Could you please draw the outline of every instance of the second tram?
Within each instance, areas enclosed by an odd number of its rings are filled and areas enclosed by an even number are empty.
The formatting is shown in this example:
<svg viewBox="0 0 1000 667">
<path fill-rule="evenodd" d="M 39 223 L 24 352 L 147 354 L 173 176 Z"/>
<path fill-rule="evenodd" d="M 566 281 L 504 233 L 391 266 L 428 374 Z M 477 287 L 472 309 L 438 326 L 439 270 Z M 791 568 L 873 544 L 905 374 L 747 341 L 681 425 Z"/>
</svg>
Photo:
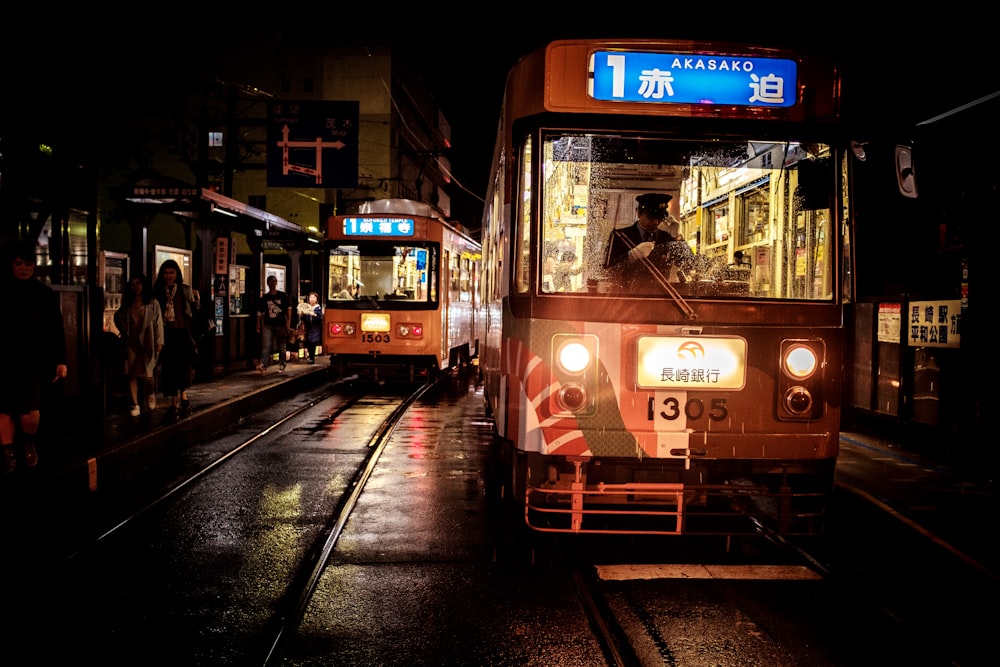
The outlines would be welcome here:
<svg viewBox="0 0 1000 667">
<path fill-rule="evenodd" d="M 565 39 L 521 59 L 508 75 L 483 222 L 483 348 L 480 359 L 487 408 L 495 422 L 504 493 L 534 530 L 580 533 L 691 534 L 732 535 L 757 531 L 761 525 L 788 536 L 822 533 L 838 454 L 845 304 L 851 297 L 851 141 L 842 132 L 839 73 L 834 62 L 775 49 L 678 41 Z M 654 241 L 642 241 L 639 217 L 648 217 L 650 200 L 659 225 Z"/>
<path fill-rule="evenodd" d="M 403 199 L 388 199 L 365 203 L 358 214 L 333 216 L 326 223 L 327 288 L 323 340 L 324 351 L 329 354 L 332 374 L 339 378 L 354 375 L 365 380 L 423 381 L 442 371 L 467 364 L 478 354 L 475 323 L 477 291 L 481 259 L 479 242 L 444 220 L 430 205 Z"/>
</svg>

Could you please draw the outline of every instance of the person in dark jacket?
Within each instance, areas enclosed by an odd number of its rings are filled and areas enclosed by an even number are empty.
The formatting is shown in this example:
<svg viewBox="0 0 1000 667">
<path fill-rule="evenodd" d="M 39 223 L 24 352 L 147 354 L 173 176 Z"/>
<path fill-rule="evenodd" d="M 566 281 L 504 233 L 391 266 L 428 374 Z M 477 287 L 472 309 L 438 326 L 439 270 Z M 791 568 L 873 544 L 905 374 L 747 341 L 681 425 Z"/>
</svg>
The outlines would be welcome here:
<svg viewBox="0 0 1000 667">
<path fill-rule="evenodd" d="M 0 332 L 0 351 L 5 357 L 0 374 L 0 445 L 3 454 L 0 462 L 4 474 L 14 473 L 17 463 L 15 440 L 19 440 L 23 460 L 26 466 L 33 467 L 38 464 L 36 437 L 40 425 L 43 396 L 46 388 L 68 376 L 67 355 L 64 322 L 57 295 L 52 289 L 35 278 L 35 243 L 21 241 L 4 257 L 5 272 L 0 292 L 3 296 L 5 316 Z"/>
<path fill-rule="evenodd" d="M 657 229 L 659 225 L 669 217 L 668 205 L 672 198 L 670 194 L 648 193 L 637 197 L 636 219 L 631 225 L 613 230 L 607 245 L 605 263 L 605 268 L 622 267 L 638 263 L 650 255 L 655 245 L 668 243 L 674 240 L 665 230 Z"/>
<path fill-rule="evenodd" d="M 163 319 L 164 342 L 160 357 L 160 387 L 165 398 L 169 399 L 168 416 L 173 417 L 189 414 L 191 408 L 187 393 L 193 379 L 193 368 L 197 347 L 192 327 L 196 313 L 201 309 L 197 292 L 184 282 L 182 270 L 176 260 L 168 259 L 161 264 L 153 289 L 154 296 L 159 304 Z"/>
<path fill-rule="evenodd" d="M 694 259 L 690 249 L 667 229 L 670 220 L 669 205 L 671 195 L 660 193 L 647 193 L 637 197 L 637 218 L 631 225 L 613 230 L 607 244 L 605 268 L 624 291 L 646 291 L 653 282 L 647 265 L 651 264 L 665 272 L 671 282 L 682 280 L 683 272 L 690 269 Z"/>
<path fill-rule="evenodd" d="M 291 322 L 291 307 L 286 293 L 277 289 L 277 277 L 272 274 L 267 277 L 266 282 L 268 290 L 262 297 L 258 310 L 257 332 L 261 335 L 261 356 L 258 368 L 260 373 L 264 374 L 271 356 L 275 340 L 279 349 L 279 372 L 284 372 L 286 365 L 288 333 Z"/>
<path fill-rule="evenodd" d="M 297 311 L 300 323 L 304 324 L 304 333 L 301 344 L 308 353 L 309 363 L 315 364 L 316 348 L 322 343 L 323 309 L 319 302 L 319 295 L 315 292 L 311 292 L 308 296 L 308 300 L 298 304 Z"/>
</svg>

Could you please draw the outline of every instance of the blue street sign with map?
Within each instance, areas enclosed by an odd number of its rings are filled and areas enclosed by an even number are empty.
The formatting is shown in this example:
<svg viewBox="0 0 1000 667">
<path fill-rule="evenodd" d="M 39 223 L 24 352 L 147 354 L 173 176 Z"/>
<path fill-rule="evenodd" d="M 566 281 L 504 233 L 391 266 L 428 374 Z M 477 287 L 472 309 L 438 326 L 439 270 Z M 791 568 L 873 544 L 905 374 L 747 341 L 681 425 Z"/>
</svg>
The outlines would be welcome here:
<svg viewBox="0 0 1000 667">
<path fill-rule="evenodd" d="M 273 101 L 268 104 L 267 148 L 266 153 L 267 187 L 332 188 L 351 188 L 358 186 L 358 151 L 359 101 Z"/>
<path fill-rule="evenodd" d="M 592 56 L 589 95 L 595 99 L 609 101 L 660 103 L 714 104 L 769 107 L 790 107 L 796 103 L 797 65 L 794 60 L 737 56 L 611 51 L 597 51 Z"/>
</svg>

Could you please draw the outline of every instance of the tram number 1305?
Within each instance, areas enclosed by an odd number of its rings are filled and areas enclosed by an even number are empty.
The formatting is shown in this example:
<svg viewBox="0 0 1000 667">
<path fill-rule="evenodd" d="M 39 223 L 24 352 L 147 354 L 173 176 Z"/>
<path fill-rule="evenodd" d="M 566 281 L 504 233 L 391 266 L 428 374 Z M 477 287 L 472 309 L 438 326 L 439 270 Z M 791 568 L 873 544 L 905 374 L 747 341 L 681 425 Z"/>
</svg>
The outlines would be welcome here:
<svg viewBox="0 0 1000 667">
<path fill-rule="evenodd" d="M 648 410 L 648 417 L 651 421 L 656 417 L 671 421 L 681 418 L 682 414 L 689 420 L 698 420 L 705 417 L 713 421 L 725 420 L 728 416 L 728 411 L 725 398 L 715 398 L 707 400 L 696 397 L 688 398 L 682 405 L 680 400 L 674 396 L 670 396 L 663 399 L 659 406 L 656 405 L 654 397 L 649 399 Z"/>
<path fill-rule="evenodd" d="M 368 343 L 390 343 L 390 337 L 389 333 L 361 333 L 361 341 Z"/>
</svg>

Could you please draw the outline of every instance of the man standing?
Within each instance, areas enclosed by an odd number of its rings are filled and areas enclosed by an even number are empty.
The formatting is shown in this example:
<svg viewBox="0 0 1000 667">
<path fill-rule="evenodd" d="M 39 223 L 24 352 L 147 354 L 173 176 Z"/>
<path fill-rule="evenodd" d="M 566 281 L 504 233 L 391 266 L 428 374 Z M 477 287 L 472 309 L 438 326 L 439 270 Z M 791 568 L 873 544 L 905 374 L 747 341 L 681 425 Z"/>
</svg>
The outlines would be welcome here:
<svg viewBox="0 0 1000 667">
<path fill-rule="evenodd" d="M 14 472 L 16 465 L 15 438 L 19 433 L 23 460 L 27 467 L 37 466 L 36 434 L 39 428 L 43 399 L 47 387 L 67 377 L 67 353 L 63 317 L 56 292 L 35 278 L 35 243 L 21 241 L 4 258 L 7 262 L 2 279 L 5 319 L 0 331 L 0 348 L 5 357 L 0 375 L 0 464 L 5 475 Z"/>
<path fill-rule="evenodd" d="M 279 372 L 284 371 L 286 364 L 288 331 L 291 320 L 291 309 L 289 299 L 285 293 L 277 289 L 277 277 L 273 275 L 268 275 L 267 282 L 268 291 L 263 295 L 258 312 L 257 332 L 261 335 L 261 356 L 258 370 L 264 374 L 272 352 L 274 341 L 277 340 L 279 349 Z"/>
</svg>

